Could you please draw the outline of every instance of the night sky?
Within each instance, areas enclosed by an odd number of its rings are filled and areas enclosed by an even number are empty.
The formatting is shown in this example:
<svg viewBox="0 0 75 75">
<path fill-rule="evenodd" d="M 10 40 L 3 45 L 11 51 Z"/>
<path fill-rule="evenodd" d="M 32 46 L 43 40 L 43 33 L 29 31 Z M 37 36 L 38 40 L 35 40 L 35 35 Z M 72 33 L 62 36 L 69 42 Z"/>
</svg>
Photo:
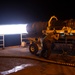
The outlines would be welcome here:
<svg viewBox="0 0 75 75">
<path fill-rule="evenodd" d="M 50 18 L 50 17 L 54 15 L 57 16 L 58 19 L 61 20 L 71 19 L 75 19 L 75 2 L 68 0 L 0 0 L 0 24 L 23 24 L 37 22 L 42 21 L 46 22 L 45 21 L 47 22 Z M 21 35 L 16 36 L 10 35 L 9 36 L 5 36 L 5 45 L 7 46 L 11 45 L 20 44 L 20 38 L 19 36 Z M 16 40 L 15 42 L 11 40 Z M 16 37 L 17 39 L 17 40 L 15 39 Z M 13 38 L 8 38 L 11 37 Z"/>
<path fill-rule="evenodd" d="M 0 0 L 0 24 L 17 24 L 21 23 L 19 24 L 25 23 L 29 23 L 39 21 L 48 21 L 52 15 L 54 15 L 58 17 L 58 19 L 63 19 L 61 20 L 70 19 L 72 18 L 75 19 L 75 3 L 71 0 L 72 1 L 68 0 L 69 1 L 63 0 Z"/>
</svg>

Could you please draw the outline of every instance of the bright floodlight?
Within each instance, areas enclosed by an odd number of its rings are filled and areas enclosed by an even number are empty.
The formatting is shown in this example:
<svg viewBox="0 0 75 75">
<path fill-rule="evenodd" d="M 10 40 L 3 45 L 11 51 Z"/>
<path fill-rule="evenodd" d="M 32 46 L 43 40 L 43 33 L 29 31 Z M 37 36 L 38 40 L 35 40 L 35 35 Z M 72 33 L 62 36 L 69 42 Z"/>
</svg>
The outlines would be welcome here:
<svg viewBox="0 0 75 75">
<path fill-rule="evenodd" d="M 13 25 L 0 25 L 0 34 L 16 34 L 27 33 L 26 28 L 27 24 L 15 24 Z"/>
</svg>

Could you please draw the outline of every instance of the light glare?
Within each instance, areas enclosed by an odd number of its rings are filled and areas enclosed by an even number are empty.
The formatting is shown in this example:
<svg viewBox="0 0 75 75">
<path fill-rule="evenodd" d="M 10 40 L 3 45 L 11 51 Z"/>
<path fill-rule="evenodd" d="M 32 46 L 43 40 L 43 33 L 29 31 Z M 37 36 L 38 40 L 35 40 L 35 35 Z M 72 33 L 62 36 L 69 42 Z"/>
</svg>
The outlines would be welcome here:
<svg viewBox="0 0 75 75">
<path fill-rule="evenodd" d="M 26 28 L 27 24 L 15 24 L 13 25 L 0 25 L 0 34 L 16 34 L 27 33 Z"/>
</svg>

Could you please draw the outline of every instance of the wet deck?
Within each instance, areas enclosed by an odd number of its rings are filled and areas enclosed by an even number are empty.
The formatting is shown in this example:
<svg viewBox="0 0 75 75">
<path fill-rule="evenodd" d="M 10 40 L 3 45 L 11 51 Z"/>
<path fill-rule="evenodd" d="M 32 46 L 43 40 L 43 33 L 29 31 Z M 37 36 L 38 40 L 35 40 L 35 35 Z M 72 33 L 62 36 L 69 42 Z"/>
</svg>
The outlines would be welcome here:
<svg viewBox="0 0 75 75">
<path fill-rule="evenodd" d="M 0 75 L 8 75 L 6 74 L 13 75 L 26 75 L 24 74 L 29 75 L 75 75 L 75 68 L 71 66 L 67 66 L 63 65 L 55 64 L 49 62 L 36 60 L 35 59 L 33 60 L 34 59 L 25 58 L 23 57 L 28 57 L 39 58 L 35 56 L 30 53 L 27 47 L 26 48 L 18 47 L 20 46 L 16 46 L 14 47 L 7 47 L 3 50 L 4 49 L 0 49 L 0 62 L 1 60 L 0 65 Z M 67 62 L 62 60 L 61 61 L 61 57 L 63 60 L 63 58 L 61 55 L 59 58 L 59 55 L 53 54 L 52 53 L 51 58 L 52 60 L 56 61 Z M 73 64 L 75 64 L 75 57 L 73 56 L 74 57 L 70 57 L 68 62 L 72 61 Z M 19 58 L 15 58 L 18 56 L 19 56 Z M 10 57 L 6 57 L 7 56 L 12 56 Z M 5 57 L 1 57 L 4 56 L 5 56 Z"/>
</svg>

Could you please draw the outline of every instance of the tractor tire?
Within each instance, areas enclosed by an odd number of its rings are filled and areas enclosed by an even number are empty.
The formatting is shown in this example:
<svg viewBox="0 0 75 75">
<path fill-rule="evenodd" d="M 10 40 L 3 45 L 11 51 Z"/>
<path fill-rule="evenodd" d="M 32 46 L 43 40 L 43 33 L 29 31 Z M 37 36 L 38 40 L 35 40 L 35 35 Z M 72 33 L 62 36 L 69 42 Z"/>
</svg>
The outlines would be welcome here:
<svg viewBox="0 0 75 75">
<path fill-rule="evenodd" d="M 38 47 L 37 44 L 34 43 L 30 44 L 29 49 L 29 50 L 32 54 L 36 55 L 38 51 Z"/>
</svg>

